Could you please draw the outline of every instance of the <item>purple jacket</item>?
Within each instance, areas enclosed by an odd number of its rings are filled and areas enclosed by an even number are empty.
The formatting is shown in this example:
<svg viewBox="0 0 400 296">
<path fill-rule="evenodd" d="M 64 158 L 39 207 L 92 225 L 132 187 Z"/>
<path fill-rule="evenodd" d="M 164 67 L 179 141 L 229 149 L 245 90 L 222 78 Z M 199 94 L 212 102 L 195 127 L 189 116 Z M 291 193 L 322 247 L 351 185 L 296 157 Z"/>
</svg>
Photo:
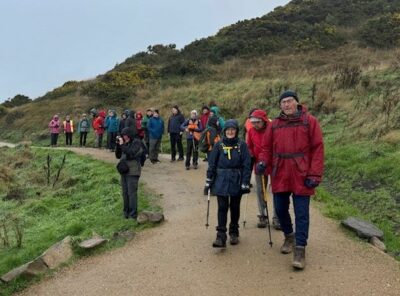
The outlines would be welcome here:
<svg viewBox="0 0 400 296">
<path fill-rule="evenodd" d="M 60 132 L 60 122 L 58 116 L 54 116 L 52 120 L 50 122 L 48 126 L 50 130 L 50 133 L 55 134 L 59 134 Z"/>
</svg>

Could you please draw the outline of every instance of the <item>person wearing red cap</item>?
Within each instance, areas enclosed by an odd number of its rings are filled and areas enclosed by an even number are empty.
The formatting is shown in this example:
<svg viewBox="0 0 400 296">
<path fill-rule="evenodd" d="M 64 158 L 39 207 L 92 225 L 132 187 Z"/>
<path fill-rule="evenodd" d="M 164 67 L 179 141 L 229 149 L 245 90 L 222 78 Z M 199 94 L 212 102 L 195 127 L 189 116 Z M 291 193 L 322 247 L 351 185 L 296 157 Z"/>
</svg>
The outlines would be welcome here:
<svg viewBox="0 0 400 296">
<path fill-rule="evenodd" d="M 259 160 L 259 156 L 262 150 L 262 143 L 263 139 L 266 135 L 267 127 L 270 122 L 265 111 L 260 109 L 254 109 L 251 113 L 249 120 L 253 127 L 249 129 L 247 134 L 246 141 L 250 153 L 252 157 L 254 166 Z M 257 225 L 258 228 L 265 228 L 267 224 L 266 205 L 264 199 L 264 190 L 267 190 L 267 188 L 262 188 L 262 175 L 255 175 L 256 183 L 257 200 L 259 211 L 259 221 Z M 280 228 L 279 221 L 277 217 L 275 209 L 274 208 L 272 223 L 274 228 L 279 230 Z M 268 180 L 268 174 L 264 175 L 266 180 Z"/>
<path fill-rule="evenodd" d="M 299 99 L 296 93 L 292 91 L 286 91 L 278 98 L 281 111 L 280 115 L 268 126 L 266 135 L 263 139 L 260 161 L 256 165 L 256 174 L 264 174 L 266 169 L 270 174 L 275 207 L 285 238 L 284 242 L 281 248 L 281 253 L 288 254 L 294 251 L 292 266 L 297 269 L 305 269 L 305 248 L 307 244 L 310 223 L 309 212 L 310 196 L 315 193 L 315 189 L 321 181 L 324 167 L 324 147 L 322 133 L 318 120 L 307 112 L 307 108 L 299 103 Z M 291 217 L 289 213 L 290 196 L 292 196 L 293 205 L 295 216 L 295 231 L 294 233 Z"/>
</svg>

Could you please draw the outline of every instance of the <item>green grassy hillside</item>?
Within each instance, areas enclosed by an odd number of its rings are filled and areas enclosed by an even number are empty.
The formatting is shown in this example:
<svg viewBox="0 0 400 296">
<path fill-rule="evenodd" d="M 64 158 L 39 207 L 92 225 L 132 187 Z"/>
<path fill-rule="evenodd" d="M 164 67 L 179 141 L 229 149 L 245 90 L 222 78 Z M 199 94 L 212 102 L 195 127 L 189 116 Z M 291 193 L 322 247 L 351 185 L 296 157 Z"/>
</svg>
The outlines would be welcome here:
<svg viewBox="0 0 400 296">
<path fill-rule="evenodd" d="M 279 114 L 277 98 L 284 89 L 294 89 L 299 93 L 301 100 L 320 121 L 324 131 L 326 146 L 326 174 L 318 198 L 325 201 L 327 214 L 338 219 L 350 213 L 364 217 L 384 228 L 389 251 L 396 255 L 400 255 L 400 183 L 400 173 L 396 165 L 399 156 L 397 151 L 400 143 L 400 50 L 398 46 L 400 28 L 399 13 L 400 1 L 375 0 L 371 1 L 353 0 L 330 1 L 324 0 L 297 0 L 260 18 L 241 22 L 222 29 L 214 36 L 193 42 L 180 51 L 173 45 L 155 45 L 130 57 L 110 71 L 90 81 L 68 82 L 35 101 L 18 107 L 0 109 L 0 138 L 13 141 L 28 140 L 45 145 L 49 143 L 47 124 L 55 112 L 63 116 L 68 113 L 77 121 L 79 115 L 93 107 L 144 110 L 148 107 L 155 107 L 161 110 L 161 115 L 166 119 L 173 104 L 179 104 L 186 115 L 194 108 L 200 109 L 203 104 L 213 100 L 219 105 L 225 118 L 237 118 L 243 121 L 249 110 L 254 107 L 265 108 L 271 118 Z"/>
</svg>

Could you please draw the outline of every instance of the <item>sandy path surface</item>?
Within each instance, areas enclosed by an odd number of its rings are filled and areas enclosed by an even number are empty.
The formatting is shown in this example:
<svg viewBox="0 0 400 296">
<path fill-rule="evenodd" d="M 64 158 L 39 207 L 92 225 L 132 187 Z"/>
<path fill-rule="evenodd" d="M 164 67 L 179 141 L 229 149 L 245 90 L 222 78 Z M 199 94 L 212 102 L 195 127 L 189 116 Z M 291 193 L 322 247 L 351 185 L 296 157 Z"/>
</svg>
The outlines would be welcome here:
<svg viewBox="0 0 400 296">
<path fill-rule="evenodd" d="M 294 271 L 291 266 L 292 255 L 283 255 L 278 252 L 282 241 L 282 233 L 272 230 L 274 245 L 271 249 L 267 243 L 267 231 L 256 228 L 257 217 L 255 196 L 253 192 L 249 196 L 246 229 L 240 228 L 240 244 L 236 246 L 228 246 L 225 251 L 215 250 L 210 246 L 215 237 L 216 213 L 216 200 L 212 197 L 209 229 L 205 230 L 206 200 L 202 193 L 206 165 L 201 162 L 199 170 L 186 171 L 182 162 L 171 164 L 165 157 L 160 164 L 153 165 L 147 161 L 141 180 L 150 188 L 163 195 L 162 203 L 167 221 L 161 226 L 142 232 L 123 247 L 105 254 L 80 260 L 77 264 L 62 270 L 55 277 L 46 279 L 24 291 L 21 295 L 201 295 L 400 295 L 400 264 L 392 258 L 365 243 L 356 241 L 346 236 L 337 223 L 322 216 L 317 209 L 312 208 L 309 245 L 307 249 L 307 268 L 301 272 Z M 102 150 L 74 148 L 76 152 L 91 155 L 96 158 L 115 163 L 113 154 Z M 242 212 L 246 201 L 242 201 Z"/>
</svg>

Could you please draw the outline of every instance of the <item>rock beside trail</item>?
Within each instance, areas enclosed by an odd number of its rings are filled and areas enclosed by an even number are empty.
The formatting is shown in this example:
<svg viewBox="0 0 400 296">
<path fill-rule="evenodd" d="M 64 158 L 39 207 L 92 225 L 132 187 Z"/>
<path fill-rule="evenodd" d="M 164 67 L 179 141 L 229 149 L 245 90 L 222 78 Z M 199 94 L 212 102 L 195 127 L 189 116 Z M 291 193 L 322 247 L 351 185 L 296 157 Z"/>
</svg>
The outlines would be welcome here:
<svg viewBox="0 0 400 296">
<path fill-rule="evenodd" d="M 23 265 L 12 270 L 6 274 L 1 277 L 2 281 L 7 283 L 19 277 L 23 277 L 30 278 L 36 275 L 42 274 L 48 270 L 47 266 L 42 259 L 42 258 L 39 257 L 33 261 L 27 263 Z"/>
<path fill-rule="evenodd" d="M 107 242 L 108 241 L 100 236 L 96 235 L 90 239 L 84 241 L 79 244 L 79 248 L 80 247 L 84 249 L 92 249 Z"/>
<path fill-rule="evenodd" d="M 113 234 L 113 238 L 116 239 L 124 239 L 128 241 L 132 240 L 134 238 L 135 234 L 135 232 L 128 230 L 124 231 L 116 232 Z"/>
<path fill-rule="evenodd" d="M 386 247 L 385 245 L 380 239 L 376 237 L 372 237 L 369 241 L 373 246 L 384 252 L 386 252 Z"/>
<path fill-rule="evenodd" d="M 383 238 L 383 232 L 375 226 L 372 224 L 366 221 L 354 217 L 350 217 L 345 220 L 341 221 L 342 225 L 352 230 L 357 233 L 358 236 L 365 239 L 369 239 L 373 237 L 378 237 L 381 241 Z"/>
<path fill-rule="evenodd" d="M 43 253 L 41 257 L 46 265 L 51 269 L 53 269 L 66 262 L 73 256 L 73 251 L 71 245 L 71 238 L 72 237 L 68 236 L 62 240 L 51 247 L 46 251 Z"/>
<path fill-rule="evenodd" d="M 154 212 L 144 211 L 138 215 L 137 220 L 138 223 L 141 224 L 148 222 L 159 223 L 165 220 L 163 213 Z"/>
</svg>

